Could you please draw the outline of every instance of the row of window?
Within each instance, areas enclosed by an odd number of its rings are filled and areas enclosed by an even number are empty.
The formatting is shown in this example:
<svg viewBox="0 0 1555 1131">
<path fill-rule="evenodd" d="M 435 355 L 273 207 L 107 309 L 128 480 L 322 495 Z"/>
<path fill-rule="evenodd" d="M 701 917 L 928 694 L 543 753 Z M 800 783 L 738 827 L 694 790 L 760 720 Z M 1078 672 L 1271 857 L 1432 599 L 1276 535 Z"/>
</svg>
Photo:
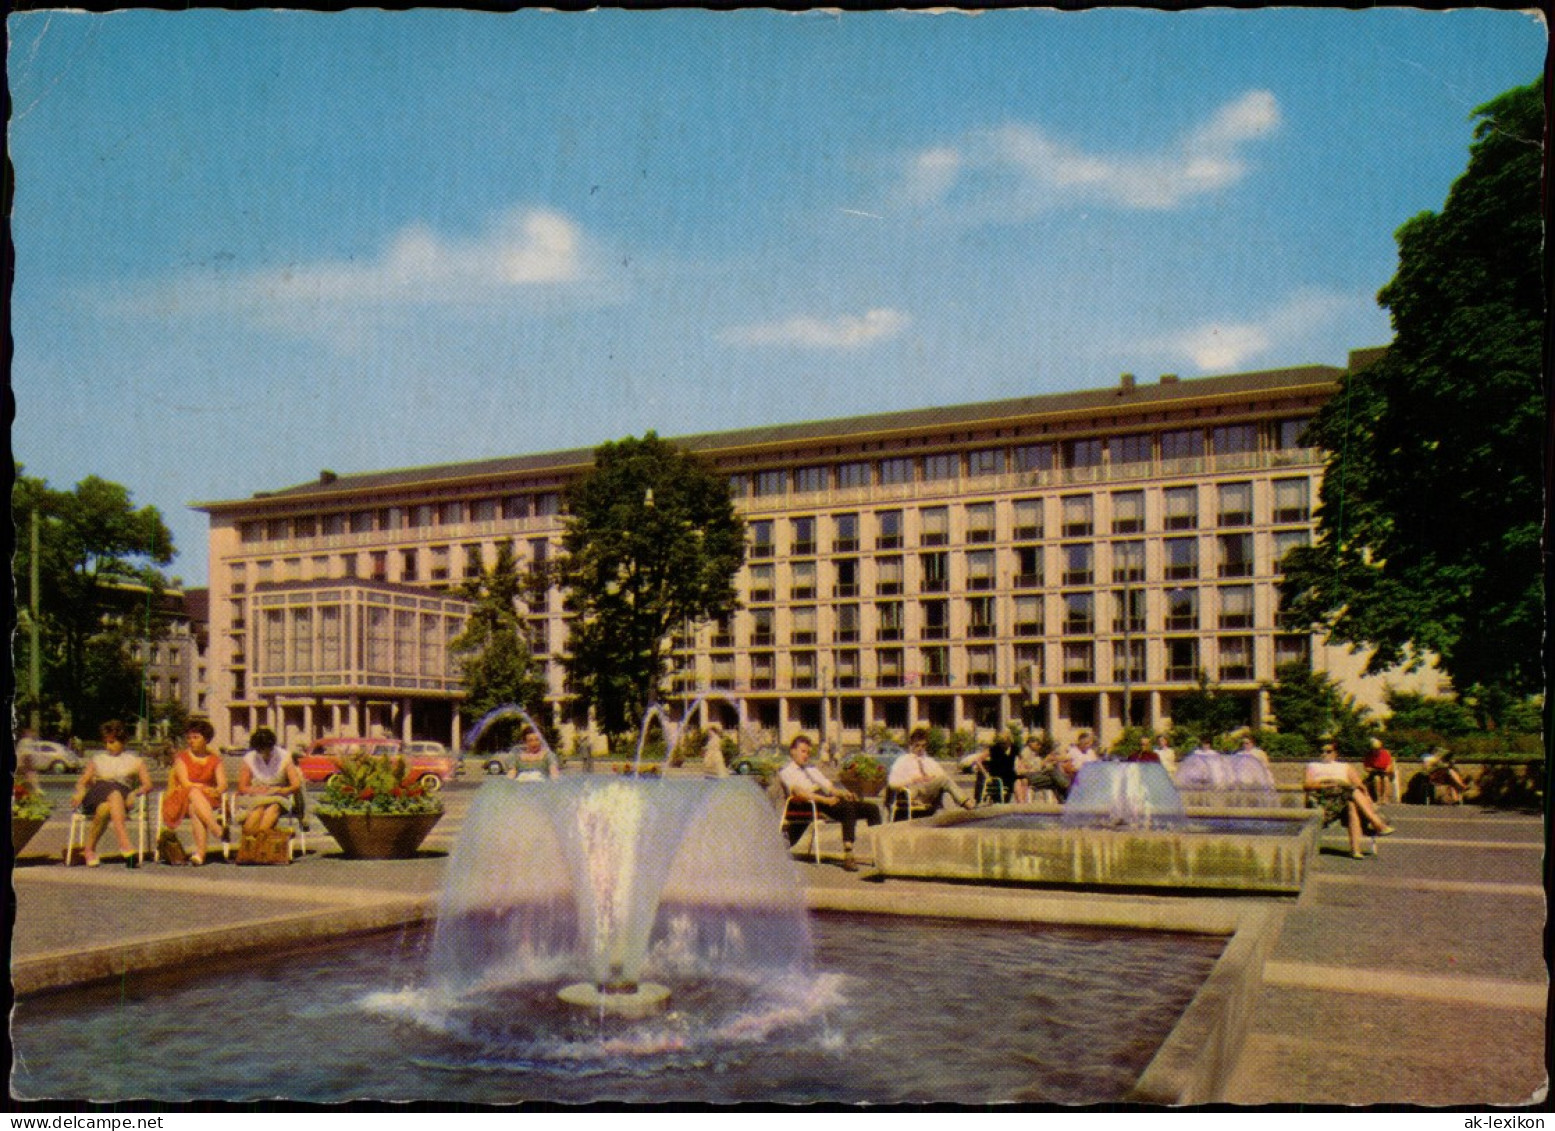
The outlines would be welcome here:
<svg viewBox="0 0 1555 1131">
<path fill-rule="evenodd" d="M 969 451 L 845 461 L 800 467 L 784 467 L 730 476 L 735 497 L 761 497 L 887 485 L 984 477 L 1015 472 L 1035 472 L 1129 464 L 1140 464 L 1267 451 L 1290 451 L 1298 449 L 1309 420 L 1302 418 L 1258 424 L 1242 424 L 993 447 Z"/>
<path fill-rule="evenodd" d="M 483 498 L 452 500 L 414 505 L 377 507 L 238 522 L 237 527 L 240 541 L 246 544 L 349 534 L 381 533 L 553 516 L 561 513 L 561 496 L 557 491 Z"/>
</svg>

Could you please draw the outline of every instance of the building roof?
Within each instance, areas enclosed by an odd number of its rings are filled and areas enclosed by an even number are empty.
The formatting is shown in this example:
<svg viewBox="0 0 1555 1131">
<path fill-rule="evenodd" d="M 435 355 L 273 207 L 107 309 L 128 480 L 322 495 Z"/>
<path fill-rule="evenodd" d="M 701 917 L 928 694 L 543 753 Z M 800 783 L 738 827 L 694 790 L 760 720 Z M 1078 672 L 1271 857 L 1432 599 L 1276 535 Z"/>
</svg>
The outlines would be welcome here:
<svg viewBox="0 0 1555 1131">
<path fill-rule="evenodd" d="M 1332 366 L 1314 365 L 1184 380 L 1165 374 L 1158 383 L 1139 384 L 1129 375 L 1112 387 L 951 406 L 908 410 L 668 438 L 672 443 L 704 455 L 754 454 L 823 442 L 848 442 L 899 435 L 922 436 L 981 425 L 1062 420 L 1106 411 L 1139 410 L 1210 400 L 1244 399 L 1257 394 L 1295 395 L 1303 391 L 1331 390 L 1346 371 Z M 251 508 L 255 501 L 311 500 L 423 485 L 498 479 L 543 472 L 566 474 L 585 469 L 593 462 L 592 447 L 465 462 L 350 474 L 322 471 L 318 479 L 277 490 L 257 492 L 252 499 L 196 503 L 193 508 L 210 512 Z"/>
</svg>

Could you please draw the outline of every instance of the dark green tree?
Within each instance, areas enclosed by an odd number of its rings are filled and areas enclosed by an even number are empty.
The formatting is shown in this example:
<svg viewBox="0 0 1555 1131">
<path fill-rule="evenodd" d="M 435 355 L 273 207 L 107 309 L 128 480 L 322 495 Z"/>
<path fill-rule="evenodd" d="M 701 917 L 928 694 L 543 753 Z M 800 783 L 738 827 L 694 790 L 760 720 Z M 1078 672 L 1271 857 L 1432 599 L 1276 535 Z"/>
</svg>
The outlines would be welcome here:
<svg viewBox="0 0 1555 1131">
<path fill-rule="evenodd" d="M 127 488 L 91 475 L 68 491 L 53 490 L 44 480 L 25 476 L 19 464 L 12 494 L 17 547 L 13 565 L 18 604 L 31 610 L 31 523 L 37 515 L 40 629 L 41 711 L 57 728 L 86 734 L 107 717 L 134 718 L 148 713 L 150 705 L 142 700 L 142 671 L 130 660 L 129 644 L 161 639 L 168 624 L 159 611 L 168 581 L 156 567 L 170 563 L 175 554 L 172 536 L 155 507 L 134 508 Z M 17 688 L 28 687 L 30 632 L 19 632 L 13 658 Z"/>
<path fill-rule="evenodd" d="M 1226 692 L 1210 682 L 1201 670 L 1198 685 L 1195 690 L 1173 698 L 1171 709 L 1174 732 L 1182 735 L 1187 739 L 1206 739 L 1212 742 L 1249 723 L 1250 706 L 1244 698 Z"/>
<path fill-rule="evenodd" d="M 625 734 L 640 720 L 647 706 L 660 698 L 668 672 L 668 637 L 683 625 L 725 615 L 738 605 L 733 580 L 744 561 L 744 523 L 736 513 L 727 479 L 691 455 L 652 434 L 604 444 L 596 450 L 594 470 L 568 488 L 564 553 L 556 565 L 568 612 L 574 615 L 566 661 L 573 690 L 583 706 L 594 708 L 599 725 L 609 734 Z"/>
<path fill-rule="evenodd" d="M 518 567 L 510 544 L 500 543 L 495 563 L 476 577 L 466 578 L 456 589 L 457 594 L 472 603 L 472 611 L 461 633 L 448 645 L 459 667 L 466 697 L 459 710 L 472 723 L 496 707 L 512 704 L 522 707 L 540 724 L 547 687 L 530 649 L 522 615 L 535 597 L 535 585 Z"/>
<path fill-rule="evenodd" d="M 1421 213 L 1398 230 L 1399 269 L 1377 298 L 1390 311 L 1395 338 L 1380 360 L 1343 378 L 1339 392 L 1317 416 L 1310 437 L 1328 451 L 1315 543 L 1285 559 L 1284 598 L 1293 620 L 1321 625 L 1335 639 L 1373 647 L 1370 671 L 1434 656 L 1460 689 L 1488 686 L 1518 697 L 1540 687 L 1542 464 L 1546 404 L 1541 384 L 1545 297 L 1541 268 L 1541 179 L 1545 119 L 1541 88 L 1535 84 L 1512 90 L 1479 108 L 1468 168 L 1452 187 L 1442 211 Z"/>
<path fill-rule="evenodd" d="M 1313 758 L 1325 739 L 1333 738 L 1346 758 L 1363 755 L 1373 730 L 1366 708 L 1357 704 L 1353 697 L 1345 695 L 1327 674 L 1314 671 L 1305 661 L 1281 665 L 1276 671 L 1276 683 L 1265 686 L 1269 697 L 1269 706 L 1281 735 L 1298 737 Z"/>
</svg>

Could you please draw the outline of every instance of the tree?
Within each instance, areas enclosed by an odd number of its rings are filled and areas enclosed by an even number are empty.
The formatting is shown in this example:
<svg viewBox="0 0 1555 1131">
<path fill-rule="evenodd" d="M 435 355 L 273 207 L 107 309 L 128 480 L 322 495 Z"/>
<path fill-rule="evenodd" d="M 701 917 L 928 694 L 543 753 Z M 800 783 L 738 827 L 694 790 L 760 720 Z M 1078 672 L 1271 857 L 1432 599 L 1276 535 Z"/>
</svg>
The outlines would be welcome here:
<svg viewBox="0 0 1555 1131">
<path fill-rule="evenodd" d="M 1174 731 L 1185 732 L 1187 737 L 1214 741 L 1248 724 L 1250 707 L 1246 699 L 1224 691 L 1210 683 L 1206 674 L 1201 670 L 1197 688 L 1174 698 L 1171 705 L 1171 714 Z"/>
<path fill-rule="evenodd" d="M 1356 757 L 1365 753 L 1372 730 L 1367 709 L 1357 704 L 1353 697 L 1345 695 L 1327 674 L 1313 671 L 1309 664 L 1300 661 L 1281 665 L 1276 671 L 1276 683 L 1266 686 L 1271 710 L 1281 735 L 1298 737 L 1313 756 L 1324 740 L 1333 739 L 1346 757 Z"/>
<path fill-rule="evenodd" d="M 1284 597 L 1293 619 L 1319 624 L 1336 640 L 1373 647 L 1368 670 L 1380 671 L 1400 662 L 1416 665 L 1432 653 L 1461 690 L 1483 685 L 1520 696 L 1540 687 L 1542 467 L 1545 406 L 1541 385 L 1544 301 L 1540 186 L 1544 124 L 1542 92 L 1537 84 L 1512 90 L 1479 108 L 1468 167 L 1452 188 L 1441 213 L 1420 213 L 1398 230 L 1399 268 L 1377 298 L 1391 313 L 1395 338 L 1380 360 L 1342 379 L 1338 394 L 1318 414 L 1309 437 L 1329 452 L 1319 506 L 1317 542 L 1286 559 Z"/>
<path fill-rule="evenodd" d="M 466 697 L 459 711 L 471 723 L 495 708 L 510 704 L 520 706 L 539 722 L 544 705 L 546 685 L 531 653 L 519 610 L 529 606 L 534 597 L 534 583 L 519 571 L 510 543 L 500 543 L 495 563 L 476 577 L 465 579 L 455 591 L 474 605 L 462 632 L 448 645 L 459 667 Z"/>
<path fill-rule="evenodd" d="M 629 438 L 597 448 L 594 469 L 568 489 L 564 553 L 556 565 L 568 612 L 575 614 L 566 662 L 574 692 L 583 706 L 594 708 L 599 725 L 609 734 L 626 733 L 660 697 L 667 674 L 668 636 L 679 627 L 730 613 L 738 605 L 733 580 L 744 561 L 744 524 L 735 511 L 728 481 L 690 454 L 648 432 L 642 439 Z"/>
<path fill-rule="evenodd" d="M 166 631 L 166 621 L 159 611 L 167 580 L 155 566 L 169 564 L 175 555 L 172 536 L 155 507 L 134 508 L 127 488 L 91 475 L 67 492 L 52 490 L 44 480 L 25 476 L 19 464 L 12 494 L 17 550 L 13 563 L 20 602 L 30 606 L 31 547 L 30 528 L 35 514 L 38 522 L 39 621 L 42 712 L 56 717 L 59 729 L 83 731 L 112 716 L 131 718 L 144 713 L 140 673 L 128 655 L 129 642 L 158 640 Z M 28 686 L 30 633 L 20 633 L 13 655 L 18 688 Z"/>
</svg>

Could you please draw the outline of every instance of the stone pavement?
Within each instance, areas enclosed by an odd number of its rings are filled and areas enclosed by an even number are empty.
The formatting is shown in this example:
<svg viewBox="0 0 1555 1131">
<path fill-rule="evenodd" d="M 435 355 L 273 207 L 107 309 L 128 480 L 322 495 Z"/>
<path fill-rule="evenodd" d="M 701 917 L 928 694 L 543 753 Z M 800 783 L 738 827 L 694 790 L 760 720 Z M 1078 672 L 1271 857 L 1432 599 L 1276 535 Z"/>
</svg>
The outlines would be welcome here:
<svg viewBox="0 0 1555 1131">
<path fill-rule="evenodd" d="M 1398 834 L 1381 841 L 1379 856 L 1357 861 L 1342 853 L 1343 833 L 1330 828 L 1300 899 L 1151 897 L 1041 892 L 879 880 L 802 860 L 814 907 L 840 906 L 855 892 L 860 904 L 1023 908 L 1019 916 L 1086 903 L 1128 915 L 1160 910 L 1159 926 L 1196 920 L 1211 930 L 1250 904 L 1278 909 L 1285 921 L 1263 970 L 1248 1038 L 1223 1089 L 1223 1099 L 1240 1104 L 1348 1105 L 1373 1103 L 1519 1105 L 1541 1102 L 1546 1093 L 1546 1022 L 1549 986 L 1544 956 L 1543 823 L 1538 816 L 1481 810 L 1389 806 Z M 276 948 L 430 917 L 467 796 L 456 800 L 416 861 L 345 862 L 327 837 L 314 835 L 307 858 L 291 867 L 241 868 L 216 862 L 199 869 L 146 866 L 132 871 L 113 861 L 94 869 L 60 866 L 67 819 L 56 815 L 24 851 L 11 876 L 17 914 L 12 939 L 12 983 L 18 993 L 35 992 L 259 945 Z M 836 858 L 835 826 L 828 826 L 822 855 Z"/>
</svg>

